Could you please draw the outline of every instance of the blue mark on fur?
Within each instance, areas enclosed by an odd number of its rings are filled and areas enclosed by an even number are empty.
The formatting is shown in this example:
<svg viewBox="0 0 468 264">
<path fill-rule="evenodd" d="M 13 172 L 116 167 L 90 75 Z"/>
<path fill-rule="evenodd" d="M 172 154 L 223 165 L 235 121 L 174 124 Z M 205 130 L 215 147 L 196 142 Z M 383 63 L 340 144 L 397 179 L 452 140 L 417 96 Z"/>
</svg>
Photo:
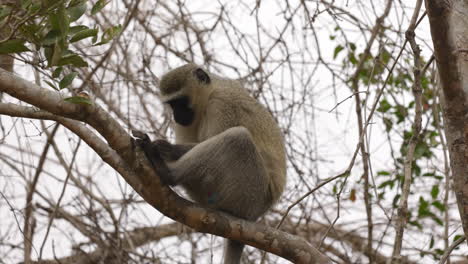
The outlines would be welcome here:
<svg viewBox="0 0 468 264">
<path fill-rule="evenodd" d="M 207 200 L 208 204 L 212 204 L 219 200 L 218 193 L 210 193 L 208 194 L 208 198 Z"/>
</svg>

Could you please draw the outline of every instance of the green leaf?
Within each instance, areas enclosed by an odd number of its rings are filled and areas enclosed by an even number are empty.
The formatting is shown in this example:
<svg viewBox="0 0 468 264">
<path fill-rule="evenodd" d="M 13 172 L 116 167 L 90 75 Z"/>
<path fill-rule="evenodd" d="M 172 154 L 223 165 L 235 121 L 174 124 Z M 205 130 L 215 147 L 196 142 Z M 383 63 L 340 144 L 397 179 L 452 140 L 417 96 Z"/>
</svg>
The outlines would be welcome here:
<svg viewBox="0 0 468 264">
<path fill-rule="evenodd" d="M 430 158 L 432 155 L 432 153 L 428 145 L 424 142 L 419 142 L 416 146 L 414 153 L 415 160 L 416 159 L 418 159 L 422 157 Z"/>
<path fill-rule="evenodd" d="M 65 9 L 63 4 L 62 3 L 57 12 L 49 14 L 49 22 L 54 30 L 58 30 L 63 39 L 66 39 L 66 37 L 68 33 L 70 25 L 70 19 L 68 14 Z"/>
<path fill-rule="evenodd" d="M 82 31 L 81 31 L 77 33 L 70 39 L 70 43 L 76 42 L 83 39 L 90 37 L 92 37 L 97 36 L 98 32 L 98 30 L 96 29 L 87 29 Z"/>
<path fill-rule="evenodd" d="M 419 176 L 421 175 L 421 168 L 414 160 L 413 163 L 413 169 L 414 175 Z"/>
<path fill-rule="evenodd" d="M 30 42 L 36 44 L 40 44 L 42 40 L 40 39 L 44 38 L 38 33 L 40 32 L 44 29 L 43 28 L 42 26 L 31 23 L 32 24 L 24 24 L 20 26 L 19 30 L 26 40 L 27 38 L 28 42 Z"/>
<path fill-rule="evenodd" d="M 70 17 L 70 22 L 73 22 L 77 20 L 86 12 L 87 6 L 86 2 L 82 1 L 84 2 L 80 2 L 76 5 L 72 6 L 67 9 L 69 17 Z"/>
<path fill-rule="evenodd" d="M 46 82 L 49 86 L 55 90 L 59 91 L 57 90 L 59 90 L 55 85 L 54 83 L 53 85 L 53 83 L 46 80 L 43 82 Z"/>
<path fill-rule="evenodd" d="M 45 8 L 49 8 L 53 6 L 54 5 L 56 5 L 57 1 L 58 0 L 43 0 L 41 1 Z"/>
<path fill-rule="evenodd" d="M 380 192 L 377 197 L 379 201 L 384 200 L 385 199 L 385 195 L 386 193 L 384 190 L 381 194 Z"/>
<path fill-rule="evenodd" d="M 65 101 L 76 104 L 82 104 L 91 105 L 93 104 L 92 101 L 87 98 L 79 96 L 72 96 L 74 97 L 69 97 L 64 99 L 64 101 Z"/>
<path fill-rule="evenodd" d="M 438 217 L 434 215 L 430 218 L 438 224 L 438 225 L 443 226 L 443 221 Z"/>
<path fill-rule="evenodd" d="M 99 35 L 94 36 L 92 39 L 92 43 L 95 44 L 97 42 L 98 36 Z"/>
<path fill-rule="evenodd" d="M 378 186 L 377 188 L 379 189 L 386 188 L 384 187 L 389 186 L 391 190 L 392 189 L 393 189 L 394 184 L 394 180 L 389 180 L 385 181 L 379 185 Z"/>
<path fill-rule="evenodd" d="M 61 6 L 59 9 L 58 14 L 59 20 L 60 22 L 59 27 L 63 37 L 65 39 L 68 33 L 70 25 L 70 20 L 69 16 L 64 7 L 65 6 Z"/>
<path fill-rule="evenodd" d="M 381 58 L 383 63 L 386 64 L 389 62 L 392 57 L 392 56 L 386 49 L 382 49 L 384 50 L 380 53 L 380 58 Z"/>
<path fill-rule="evenodd" d="M 53 29 L 59 31 L 60 29 L 60 22 L 58 14 L 54 13 L 50 13 L 48 19 L 49 22 L 52 28 Z"/>
<path fill-rule="evenodd" d="M 57 42 L 53 47 L 51 56 L 49 62 L 49 66 L 60 66 L 62 65 L 58 65 L 58 62 L 63 55 L 63 50 L 61 46 Z"/>
<path fill-rule="evenodd" d="M 28 10 L 28 14 L 34 14 L 40 10 L 42 6 L 41 3 L 42 2 L 36 2 L 36 1 L 29 6 Z"/>
<path fill-rule="evenodd" d="M 358 61 L 355 56 L 354 53 L 349 53 L 348 57 L 350 62 L 354 65 L 357 65 Z"/>
<path fill-rule="evenodd" d="M 93 6 L 91 11 L 91 15 L 94 15 L 104 8 L 110 1 L 100 0 L 98 0 L 94 6 Z"/>
<path fill-rule="evenodd" d="M 24 45 L 25 41 L 26 40 L 17 39 L 13 39 L 0 43 L 0 54 L 21 53 L 19 52 L 31 51 Z"/>
<path fill-rule="evenodd" d="M 400 123 L 404 121 L 408 114 L 408 113 L 407 109 L 404 106 L 400 105 L 395 106 L 396 110 L 394 113 L 397 118 L 397 123 Z"/>
<path fill-rule="evenodd" d="M 378 112 L 385 113 L 389 110 L 390 110 L 392 106 L 390 104 L 386 99 L 382 99 L 384 100 L 381 100 L 378 108 L 377 109 Z"/>
<path fill-rule="evenodd" d="M 378 171 L 377 175 L 388 176 L 390 175 L 390 172 L 386 171 Z"/>
<path fill-rule="evenodd" d="M 438 185 L 434 185 L 431 190 L 431 197 L 434 199 L 436 199 L 439 193 L 439 187 Z"/>
<path fill-rule="evenodd" d="M 109 28 L 104 31 L 101 38 L 101 41 L 94 46 L 97 46 L 102 45 L 107 43 L 111 40 L 116 36 L 120 34 L 122 30 L 122 26 L 121 25 L 117 25 Z"/>
<path fill-rule="evenodd" d="M 59 40 L 60 40 L 62 36 L 61 37 L 61 32 L 58 30 L 51 30 L 45 35 L 41 42 L 44 45 L 50 45 L 54 44 Z"/>
<path fill-rule="evenodd" d="M 87 2 L 89 0 L 71 0 L 68 6 L 70 7 L 75 6 L 83 2 Z"/>
<path fill-rule="evenodd" d="M 393 209 L 394 208 L 398 208 L 398 202 L 400 198 L 400 196 L 402 195 L 399 194 L 395 195 L 395 196 L 392 202 Z"/>
<path fill-rule="evenodd" d="M 44 56 L 48 62 L 50 66 L 51 63 L 51 59 L 53 54 L 53 47 L 49 46 L 44 46 L 43 50 L 44 52 Z"/>
<path fill-rule="evenodd" d="M 409 224 L 416 227 L 420 230 L 424 229 L 423 228 L 423 226 L 417 221 L 409 221 L 408 224 Z"/>
<path fill-rule="evenodd" d="M 10 6 L 2 5 L 0 7 L 0 19 L 1 19 L 10 15 L 12 8 Z"/>
<path fill-rule="evenodd" d="M 404 133 L 404 135 L 403 136 L 405 141 L 407 141 L 412 137 L 413 133 L 413 131 L 409 131 L 405 130 Z"/>
<path fill-rule="evenodd" d="M 389 118 L 384 117 L 383 120 L 385 126 L 386 132 L 388 132 L 392 129 L 393 125 L 393 121 Z"/>
<path fill-rule="evenodd" d="M 432 172 L 430 173 L 425 173 L 421 176 L 428 177 L 432 177 L 438 180 L 441 180 L 445 177 L 437 175 L 436 174 Z"/>
<path fill-rule="evenodd" d="M 26 10 L 29 5 L 31 4 L 32 0 L 22 0 L 21 3 L 21 9 Z"/>
<path fill-rule="evenodd" d="M 419 199 L 418 217 L 423 217 L 430 216 L 434 215 L 430 212 L 429 207 L 429 203 L 427 201 L 426 202 L 422 196 Z"/>
<path fill-rule="evenodd" d="M 59 83 L 60 90 L 61 89 L 68 87 L 72 82 L 77 75 L 77 72 L 72 72 L 72 73 L 65 75 Z"/>
<path fill-rule="evenodd" d="M 88 26 L 81 25 L 77 25 L 79 26 L 74 26 L 70 27 L 69 32 L 70 35 L 73 35 L 79 32 L 90 28 L 86 27 Z"/>
<path fill-rule="evenodd" d="M 87 67 L 88 65 L 87 63 L 83 58 L 76 54 L 71 54 L 64 56 L 58 61 L 57 66 L 70 65 L 72 65 L 76 67 Z"/>
<path fill-rule="evenodd" d="M 57 67 L 52 74 L 52 78 L 56 78 L 60 76 L 61 72 L 63 71 L 63 67 Z"/>
<path fill-rule="evenodd" d="M 442 212 L 444 212 L 446 208 L 445 205 L 444 205 L 439 201 L 435 201 L 430 204 L 435 207 Z"/>
<path fill-rule="evenodd" d="M 337 55 L 344 49 L 344 47 L 340 45 L 339 45 L 337 46 L 336 46 L 334 50 L 333 59 L 336 59 Z"/>
</svg>

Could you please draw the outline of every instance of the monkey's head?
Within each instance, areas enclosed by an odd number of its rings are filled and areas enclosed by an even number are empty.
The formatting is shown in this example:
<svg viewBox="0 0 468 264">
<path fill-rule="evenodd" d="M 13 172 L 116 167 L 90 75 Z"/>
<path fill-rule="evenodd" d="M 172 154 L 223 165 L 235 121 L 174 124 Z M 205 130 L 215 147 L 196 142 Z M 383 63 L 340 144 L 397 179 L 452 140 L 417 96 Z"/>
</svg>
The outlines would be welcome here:
<svg viewBox="0 0 468 264">
<path fill-rule="evenodd" d="M 204 106 L 212 89 L 211 83 L 211 79 L 208 73 L 198 66 L 194 64 L 186 64 L 167 73 L 161 78 L 160 84 L 161 98 L 163 102 L 169 104 L 173 111 L 174 118 L 175 122 L 183 126 L 189 126 L 194 122 L 201 111 L 203 111 L 202 106 Z"/>
</svg>

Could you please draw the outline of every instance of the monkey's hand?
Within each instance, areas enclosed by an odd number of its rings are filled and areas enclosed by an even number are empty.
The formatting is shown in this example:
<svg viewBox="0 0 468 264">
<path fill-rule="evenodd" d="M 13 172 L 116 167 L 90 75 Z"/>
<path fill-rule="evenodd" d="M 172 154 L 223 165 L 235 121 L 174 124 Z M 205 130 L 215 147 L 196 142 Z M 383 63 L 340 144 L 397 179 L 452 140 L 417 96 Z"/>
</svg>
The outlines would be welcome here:
<svg viewBox="0 0 468 264">
<path fill-rule="evenodd" d="M 164 160 L 161 155 L 162 153 L 159 151 L 158 144 L 152 143 L 148 135 L 140 131 L 132 130 L 132 134 L 136 139 L 134 140 L 134 144 L 139 147 L 144 151 L 145 155 L 158 175 L 160 176 L 161 180 L 164 184 L 173 185 L 175 184 L 169 168 Z M 170 143 L 166 141 L 166 143 L 170 145 Z"/>
<path fill-rule="evenodd" d="M 173 144 L 172 144 L 167 141 L 162 139 L 159 139 L 152 142 L 154 148 L 155 147 L 157 149 L 163 159 L 167 161 L 173 161 L 178 159 L 175 157 Z"/>
<path fill-rule="evenodd" d="M 161 139 L 156 140 L 151 142 L 148 135 L 140 131 L 136 130 L 132 130 L 132 133 L 135 138 L 137 138 L 134 142 L 144 150 L 146 145 L 151 145 L 151 148 L 155 149 L 159 154 L 164 161 L 172 161 L 176 160 L 184 154 L 178 154 L 178 149 L 172 144 L 165 140 Z"/>
<path fill-rule="evenodd" d="M 149 136 L 145 133 L 141 131 L 137 130 L 132 130 L 132 136 L 136 139 L 132 139 L 132 143 L 134 143 L 134 145 L 139 145 L 146 142 L 151 143 Z"/>
</svg>

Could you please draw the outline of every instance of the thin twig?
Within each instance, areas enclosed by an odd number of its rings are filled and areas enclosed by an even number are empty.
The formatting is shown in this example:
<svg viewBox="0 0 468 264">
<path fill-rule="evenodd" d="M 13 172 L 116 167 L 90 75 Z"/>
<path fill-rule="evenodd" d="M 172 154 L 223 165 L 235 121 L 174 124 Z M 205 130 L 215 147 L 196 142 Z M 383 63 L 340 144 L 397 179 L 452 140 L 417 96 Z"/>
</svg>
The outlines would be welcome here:
<svg viewBox="0 0 468 264">
<path fill-rule="evenodd" d="M 405 35 L 414 53 L 414 68 L 413 72 L 414 78 L 413 91 L 415 106 L 415 114 L 413 126 L 413 133 L 410 139 L 408 148 L 404 164 L 404 181 L 399 204 L 397 211 L 396 232 L 392 257 L 392 263 L 401 263 L 401 253 L 404 231 L 408 216 L 408 201 L 410 190 L 412 175 L 412 166 L 414 159 L 414 154 L 416 146 L 420 139 L 420 135 L 422 119 L 422 97 L 421 74 L 420 48 L 416 43 L 414 30 L 416 27 L 416 23 L 422 3 L 422 0 L 418 0 L 411 21 L 411 23 Z"/>
<path fill-rule="evenodd" d="M 57 213 L 57 209 L 58 209 L 65 193 L 66 188 L 68 184 L 68 181 L 72 172 L 71 172 L 79 149 L 81 144 L 81 139 L 79 138 L 77 145 L 73 153 L 72 159 L 68 168 L 67 173 L 65 180 L 63 184 L 62 190 L 55 206 L 51 215 L 50 216 L 49 222 L 47 226 L 46 233 L 44 237 L 40 248 L 39 259 L 40 261 L 42 258 L 42 253 L 50 231 L 50 229 L 55 218 Z"/>
<path fill-rule="evenodd" d="M 24 231 L 24 262 L 28 264 L 31 262 L 31 251 L 33 247 L 32 241 L 34 232 L 33 211 L 34 209 L 32 205 L 33 196 L 35 192 L 38 181 L 44 165 L 51 142 L 55 135 L 60 125 L 57 123 L 54 127 L 51 133 L 48 137 L 42 153 L 39 160 L 33 180 L 27 184 L 27 193 L 25 210 Z"/>
<path fill-rule="evenodd" d="M 447 259 L 450 255 L 451 252 L 458 246 L 465 241 L 466 237 L 464 236 L 463 236 L 459 238 L 454 242 L 452 244 L 444 253 L 441 258 L 439 262 L 439 264 L 444 264 Z"/>
</svg>

